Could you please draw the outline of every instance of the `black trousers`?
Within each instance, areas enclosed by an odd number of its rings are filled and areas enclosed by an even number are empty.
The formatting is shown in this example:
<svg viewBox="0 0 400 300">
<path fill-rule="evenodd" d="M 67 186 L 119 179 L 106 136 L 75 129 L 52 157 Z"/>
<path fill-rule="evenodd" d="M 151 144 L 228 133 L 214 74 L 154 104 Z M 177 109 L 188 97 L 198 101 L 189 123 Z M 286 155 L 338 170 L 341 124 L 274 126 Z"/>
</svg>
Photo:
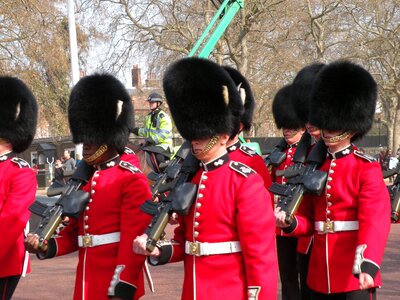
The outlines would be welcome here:
<svg viewBox="0 0 400 300">
<path fill-rule="evenodd" d="M 300 298 L 299 277 L 299 273 L 297 267 L 297 247 L 298 239 L 293 237 L 281 236 L 276 236 L 277 244 L 278 261 L 281 285 L 282 300 L 299 300 Z"/>
<path fill-rule="evenodd" d="M 376 300 L 376 290 L 374 287 L 373 289 L 358 291 L 354 291 L 343 293 L 326 294 L 318 293 L 314 291 L 312 291 L 312 296 L 311 300 Z"/>
<path fill-rule="evenodd" d="M 0 278 L 0 300 L 10 300 L 16 288 L 18 283 L 21 276 L 19 275 L 17 276 L 12 276 L 8 277 Z"/>
<path fill-rule="evenodd" d="M 307 251 L 309 252 L 306 254 L 298 253 L 298 267 L 300 278 L 300 286 L 301 300 L 310 300 L 311 298 L 311 291 L 307 285 L 306 283 L 308 272 L 309 263 L 311 251 Z"/>
</svg>

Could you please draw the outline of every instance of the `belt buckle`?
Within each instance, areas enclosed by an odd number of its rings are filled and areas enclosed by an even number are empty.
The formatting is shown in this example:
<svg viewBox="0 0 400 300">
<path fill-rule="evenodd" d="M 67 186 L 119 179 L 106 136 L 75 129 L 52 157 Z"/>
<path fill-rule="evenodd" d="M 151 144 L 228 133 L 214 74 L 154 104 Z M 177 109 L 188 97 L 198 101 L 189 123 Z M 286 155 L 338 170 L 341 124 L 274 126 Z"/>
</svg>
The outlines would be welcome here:
<svg viewBox="0 0 400 300">
<path fill-rule="evenodd" d="M 84 248 L 91 247 L 92 247 L 93 242 L 92 240 L 92 236 L 90 235 L 84 235 L 86 236 L 82 236 L 82 244 Z"/>
<path fill-rule="evenodd" d="M 189 253 L 190 255 L 194 255 L 199 256 L 200 254 L 200 243 L 196 242 L 189 242 Z"/>
<path fill-rule="evenodd" d="M 324 221 L 323 224 L 323 232 L 326 233 L 334 233 L 334 221 Z"/>
</svg>

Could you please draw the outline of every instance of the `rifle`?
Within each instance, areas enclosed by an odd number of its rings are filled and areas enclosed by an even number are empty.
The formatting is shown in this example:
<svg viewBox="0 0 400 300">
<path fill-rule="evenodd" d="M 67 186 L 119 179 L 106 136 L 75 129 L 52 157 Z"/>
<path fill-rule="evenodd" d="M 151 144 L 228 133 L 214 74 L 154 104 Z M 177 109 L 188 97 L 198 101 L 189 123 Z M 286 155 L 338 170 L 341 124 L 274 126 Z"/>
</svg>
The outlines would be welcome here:
<svg viewBox="0 0 400 300">
<path fill-rule="evenodd" d="M 384 171 L 383 172 L 383 178 L 385 179 L 390 177 L 396 175 L 400 174 L 400 161 L 399 161 L 396 166 L 395 168 Z"/>
<path fill-rule="evenodd" d="M 70 217 L 77 218 L 88 202 L 90 197 L 90 193 L 80 190 L 81 187 L 88 182 L 94 172 L 93 168 L 82 161 L 72 175 L 71 179 L 68 182 L 62 189 L 48 192 L 48 195 L 54 195 L 61 194 L 61 195 L 57 202 L 52 206 L 48 206 L 37 201 L 34 202 L 29 208 L 30 211 L 42 218 L 34 232 L 39 236 L 39 248 L 42 250 L 46 242 L 51 238 L 56 231 L 62 220 L 62 217 L 66 216 Z"/>
<path fill-rule="evenodd" d="M 264 160 L 265 163 L 268 168 L 272 166 L 275 167 L 279 166 L 285 159 L 286 157 L 286 153 L 282 151 L 287 148 L 287 143 L 285 139 L 283 137 L 271 152 Z"/>
<path fill-rule="evenodd" d="M 398 222 L 400 218 L 399 213 L 400 215 L 400 176 L 398 173 L 396 177 L 396 178 L 391 186 L 388 186 L 388 190 L 390 195 L 391 203 L 391 219 L 394 223 Z"/>
<path fill-rule="evenodd" d="M 320 195 L 324 188 L 328 176 L 326 172 L 318 170 L 324 162 L 326 158 L 327 148 L 323 140 L 319 140 L 315 145 L 307 158 L 306 165 L 299 173 L 299 175 L 289 179 L 286 185 L 281 185 L 274 183 L 269 190 L 275 194 L 282 196 L 277 205 L 281 210 L 286 212 L 285 222 L 288 224 L 292 223 L 294 216 L 300 205 L 304 194 L 311 194 Z"/>
<path fill-rule="evenodd" d="M 153 199 L 156 197 L 159 199 L 159 203 L 148 200 L 141 206 L 141 210 L 154 216 L 146 231 L 148 237 L 146 245 L 146 249 L 150 252 L 152 252 L 157 243 L 165 234 L 164 230 L 168 223 L 170 216 L 174 212 L 180 215 L 187 215 L 192 204 L 196 196 L 197 190 L 197 185 L 189 182 L 198 170 L 199 166 L 198 161 L 191 152 L 191 146 L 190 142 L 186 141 L 178 151 L 175 157 L 153 185 L 152 187 Z M 167 191 L 170 191 L 165 198 L 161 195 Z"/>
</svg>

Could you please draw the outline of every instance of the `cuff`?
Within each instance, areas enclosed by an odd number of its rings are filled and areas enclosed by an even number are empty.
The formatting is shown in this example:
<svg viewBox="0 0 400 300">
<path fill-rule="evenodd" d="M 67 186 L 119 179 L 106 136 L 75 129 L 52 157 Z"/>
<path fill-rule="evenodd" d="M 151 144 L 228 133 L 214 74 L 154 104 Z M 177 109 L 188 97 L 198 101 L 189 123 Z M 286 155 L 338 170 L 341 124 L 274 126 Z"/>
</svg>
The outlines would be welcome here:
<svg viewBox="0 0 400 300">
<path fill-rule="evenodd" d="M 282 229 L 284 233 L 289 234 L 294 233 L 292 232 L 296 229 L 297 225 L 297 219 L 298 218 L 294 217 L 292 222 L 289 227 L 283 228 Z"/>
<path fill-rule="evenodd" d="M 380 269 L 379 265 L 374 262 L 371 260 L 364 258 L 364 252 L 367 247 L 367 245 L 363 244 L 365 245 L 361 245 L 357 246 L 356 251 L 353 267 L 353 272 L 354 276 L 358 277 L 360 273 L 365 273 L 369 274 L 374 279 L 377 273 Z"/>
<path fill-rule="evenodd" d="M 248 300 L 258 300 L 259 298 L 259 294 L 261 290 L 261 286 L 248 286 Z"/>
<path fill-rule="evenodd" d="M 56 256 L 57 250 L 57 246 L 56 242 L 54 238 L 52 238 L 48 241 L 47 250 L 46 252 L 38 252 L 36 255 L 38 259 L 42 260 L 52 258 Z"/>
<path fill-rule="evenodd" d="M 137 288 L 133 285 L 121 280 L 120 277 L 121 272 L 125 269 L 125 265 L 118 265 L 115 270 L 112 280 L 108 289 L 108 297 L 110 298 L 115 297 L 120 298 L 124 300 L 129 300 L 133 299 L 134 296 Z"/>
<path fill-rule="evenodd" d="M 163 241 L 159 241 L 157 244 L 157 248 L 159 248 L 160 252 L 160 256 L 156 257 L 148 257 L 148 261 L 150 265 L 155 266 L 159 265 L 163 265 L 169 262 L 172 256 L 173 251 L 173 247 L 171 243 L 169 242 Z"/>
</svg>

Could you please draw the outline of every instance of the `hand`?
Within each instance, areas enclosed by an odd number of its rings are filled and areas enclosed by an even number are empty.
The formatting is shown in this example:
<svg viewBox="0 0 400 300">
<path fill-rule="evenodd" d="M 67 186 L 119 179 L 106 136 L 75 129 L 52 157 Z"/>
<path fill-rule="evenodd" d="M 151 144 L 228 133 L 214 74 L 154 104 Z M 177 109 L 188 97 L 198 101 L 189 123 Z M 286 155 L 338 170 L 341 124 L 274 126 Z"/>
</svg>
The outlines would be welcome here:
<svg viewBox="0 0 400 300">
<path fill-rule="evenodd" d="M 373 287 L 374 285 L 374 279 L 367 273 L 360 273 L 359 276 L 359 288 L 362 290 L 368 289 Z"/>
<path fill-rule="evenodd" d="M 173 212 L 170 217 L 169 221 L 168 222 L 169 224 L 174 225 L 178 224 L 178 214 L 175 212 Z"/>
<path fill-rule="evenodd" d="M 133 251 L 137 254 L 156 257 L 160 256 L 160 251 L 156 246 L 154 249 L 151 253 L 148 251 L 146 249 L 147 238 L 148 238 L 147 234 L 142 234 L 144 235 L 138 236 L 136 237 L 133 242 Z"/>
<path fill-rule="evenodd" d="M 276 207 L 274 211 L 275 216 L 276 220 L 276 226 L 280 228 L 286 228 L 290 226 L 290 225 L 285 222 L 286 213 L 283 211 L 282 211 L 280 207 Z"/>
<path fill-rule="evenodd" d="M 24 243 L 27 252 L 28 251 L 30 253 L 36 253 L 41 252 L 45 253 L 47 250 L 47 241 L 45 240 L 42 248 L 43 249 L 39 248 L 39 236 L 36 234 L 28 233 L 27 237 L 25 238 Z"/>
<path fill-rule="evenodd" d="M 132 129 L 132 133 L 133 133 L 138 136 L 139 134 L 138 135 L 139 131 L 139 129 L 140 128 L 136 127 Z"/>
</svg>

